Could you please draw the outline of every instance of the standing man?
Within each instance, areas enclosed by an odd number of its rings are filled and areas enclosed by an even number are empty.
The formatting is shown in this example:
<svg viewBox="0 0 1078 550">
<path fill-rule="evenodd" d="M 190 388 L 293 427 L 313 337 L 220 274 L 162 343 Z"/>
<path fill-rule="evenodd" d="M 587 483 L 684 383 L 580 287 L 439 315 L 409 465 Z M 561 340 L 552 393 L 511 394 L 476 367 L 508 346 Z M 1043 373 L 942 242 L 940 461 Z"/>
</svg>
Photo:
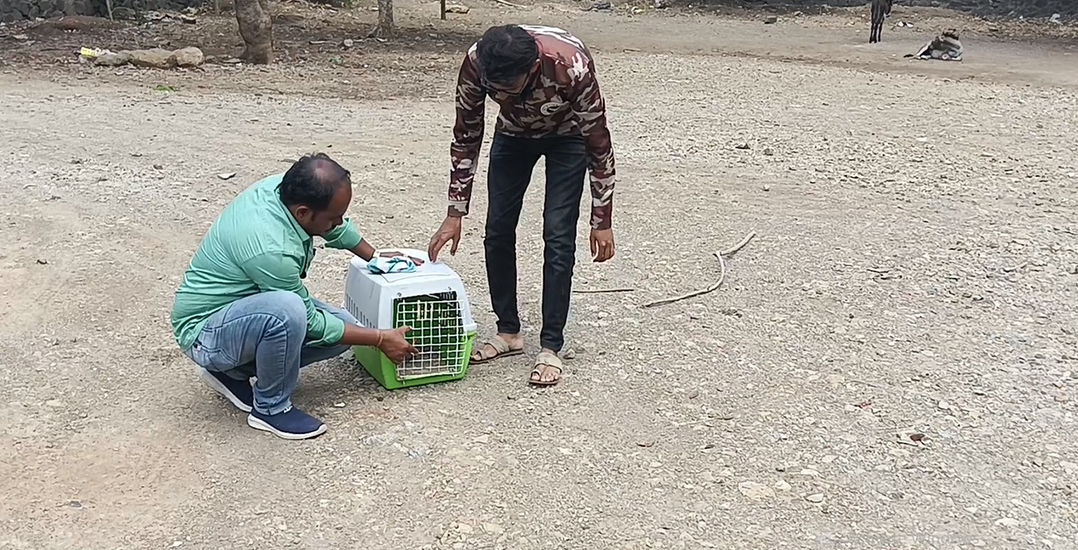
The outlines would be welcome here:
<svg viewBox="0 0 1078 550">
<path fill-rule="evenodd" d="M 345 216 L 353 195 L 349 172 L 323 153 L 299 159 L 285 174 L 266 177 L 238 195 L 216 219 L 196 251 L 177 292 L 171 317 L 175 337 L 182 350 L 197 364 L 200 379 L 247 414 L 247 424 L 286 439 L 306 439 L 326 432 L 324 423 L 293 406 L 290 400 L 302 366 L 339 356 L 355 345 L 376 346 L 396 363 L 417 352 L 405 339 L 408 327 L 387 331 L 360 328 L 352 314 L 311 297 L 303 283 L 314 256 L 313 236 L 324 238 L 326 247 L 349 250 L 367 261 L 376 253 Z"/>
<path fill-rule="evenodd" d="M 576 246 L 575 238 L 585 174 L 590 168 L 592 201 L 590 246 L 594 262 L 605 262 L 615 255 L 611 221 L 615 168 L 604 103 L 596 78 L 592 55 L 581 41 L 564 30 L 550 27 L 508 25 L 490 28 L 469 51 L 460 69 L 456 94 L 456 119 L 451 150 L 452 169 L 447 217 L 432 238 L 428 250 L 432 262 L 447 242 L 452 241 L 451 253 L 455 255 L 461 236 L 462 217 L 468 214 L 476 167 L 484 132 L 485 99 L 488 95 L 501 107 L 490 154 L 487 182 L 489 201 L 484 240 L 488 281 L 499 333 L 473 353 L 472 362 L 481 363 L 500 357 L 522 354 L 524 345 L 517 305 L 516 232 L 524 196 L 539 157 L 546 158 L 546 191 L 544 209 L 544 252 L 541 347 L 528 381 L 535 385 L 554 385 L 560 380 L 562 364 L 558 356 L 564 342 L 563 333 L 569 307 Z"/>
</svg>

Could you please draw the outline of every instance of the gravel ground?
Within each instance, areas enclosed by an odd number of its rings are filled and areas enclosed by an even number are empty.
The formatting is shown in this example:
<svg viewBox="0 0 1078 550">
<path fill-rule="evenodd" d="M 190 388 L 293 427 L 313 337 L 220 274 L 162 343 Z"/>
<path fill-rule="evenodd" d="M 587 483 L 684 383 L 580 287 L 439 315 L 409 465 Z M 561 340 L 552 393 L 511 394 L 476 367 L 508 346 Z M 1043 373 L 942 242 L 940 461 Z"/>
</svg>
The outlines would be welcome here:
<svg viewBox="0 0 1078 550">
<path fill-rule="evenodd" d="M 244 91 L 224 68 L 210 68 L 174 93 L 154 92 L 157 73 L 98 74 L 75 68 L 10 70 L 0 83 L 0 198 L 5 206 L 0 258 L 0 548 L 874 548 L 1073 548 L 1078 546 L 1075 411 L 1078 357 L 1078 226 L 1074 191 L 1078 178 L 1076 87 L 1052 79 L 1013 84 L 1015 73 L 973 60 L 976 78 L 944 78 L 938 65 L 918 63 L 895 71 L 763 57 L 623 51 L 610 26 L 595 32 L 620 166 L 614 217 L 619 256 L 601 268 L 587 262 L 585 226 L 581 225 L 577 288 L 633 287 L 634 293 L 575 295 L 568 339 L 576 354 L 561 385 L 544 391 L 527 388 L 528 357 L 477 367 L 461 382 L 391 393 L 382 390 L 345 358 L 305 370 L 295 402 L 329 423 L 329 433 L 308 443 L 286 442 L 247 428 L 242 416 L 200 383 L 170 337 L 168 311 L 183 270 L 206 227 L 240 189 L 307 151 L 325 150 L 352 170 L 357 188 L 351 214 L 374 243 L 422 247 L 444 212 L 453 55 L 419 79 L 427 94 L 378 102 L 296 93 L 306 82 L 280 78 L 294 67 L 244 72 L 261 91 Z M 521 305 L 531 352 L 538 349 L 542 186 L 529 192 L 520 230 Z M 465 279 L 483 335 L 492 331 L 479 230 L 486 203 L 480 190 L 460 253 L 449 262 Z M 730 261 L 726 284 L 716 293 L 649 310 L 640 304 L 707 286 L 719 275 L 713 255 L 754 230 L 756 237 Z M 308 285 L 323 299 L 341 301 L 348 253 L 320 251 Z M 1047 49 L 1035 58 L 1046 75 L 1074 67 L 1067 54 Z M 735 43 L 757 32 L 755 23 L 725 21 Z M 684 34 L 704 19 L 663 19 L 665 32 Z M 1041 50 L 996 44 L 1012 60 Z M 608 18 L 631 31 L 649 20 Z M 807 49 L 828 48 L 824 34 Z"/>
</svg>

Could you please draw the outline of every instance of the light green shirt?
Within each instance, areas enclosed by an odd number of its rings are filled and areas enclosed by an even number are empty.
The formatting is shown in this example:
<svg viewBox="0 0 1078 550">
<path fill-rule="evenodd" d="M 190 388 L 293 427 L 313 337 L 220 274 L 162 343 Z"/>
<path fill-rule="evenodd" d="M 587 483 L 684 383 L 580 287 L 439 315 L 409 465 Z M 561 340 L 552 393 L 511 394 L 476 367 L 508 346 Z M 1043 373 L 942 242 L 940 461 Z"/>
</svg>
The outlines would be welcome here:
<svg viewBox="0 0 1078 550">
<path fill-rule="evenodd" d="M 175 297 L 171 318 L 175 338 L 183 350 L 190 349 L 209 316 L 223 307 L 239 299 L 262 292 L 282 290 L 297 293 L 304 301 L 307 312 L 307 345 L 322 346 L 336 344 L 344 334 L 344 323 L 340 319 L 314 307 L 303 282 L 314 255 L 313 238 L 307 234 L 280 200 L 278 189 L 283 173 L 259 181 L 238 195 L 221 213 L 210 228 L 193 257 Z M 326 247 L 338 249 L 352 249 L 361 242 L 361 236 L 347 217 L 343 224 L 334 228 L 325 235 Z"/>
</svg>

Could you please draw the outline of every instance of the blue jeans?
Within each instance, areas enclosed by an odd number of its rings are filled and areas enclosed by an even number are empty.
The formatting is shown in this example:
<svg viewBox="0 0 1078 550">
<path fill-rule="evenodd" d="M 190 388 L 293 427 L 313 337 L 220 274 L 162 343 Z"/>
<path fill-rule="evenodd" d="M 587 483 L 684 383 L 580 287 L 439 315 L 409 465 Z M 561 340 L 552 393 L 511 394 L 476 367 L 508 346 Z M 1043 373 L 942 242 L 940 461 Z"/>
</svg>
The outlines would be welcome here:
<svg viewBox="0 0 1078 550">
<path fill-rule="evenodd" d="M 187 355 L 198 365 L 210 371 L 220 372 L 236 380 L 248 380 L 253 376 L 258 377 L 254 387 L 254 407 L 259 413 L 273 415 L 288 409 L 291 405 L 290 397 L 296 387 L 301 367 L 338 356 L 349 350 L 348 346 L 313 347 L 305 345 L 307 321 L 305 304 L 297 294 L 285 291 L 271 291 L 257 294 L 235 301 L 210 316 Z M 357 320 L 346 311 L 312 298 L 314 306 L 350 324 L 357 324 Z"/>
</svg>

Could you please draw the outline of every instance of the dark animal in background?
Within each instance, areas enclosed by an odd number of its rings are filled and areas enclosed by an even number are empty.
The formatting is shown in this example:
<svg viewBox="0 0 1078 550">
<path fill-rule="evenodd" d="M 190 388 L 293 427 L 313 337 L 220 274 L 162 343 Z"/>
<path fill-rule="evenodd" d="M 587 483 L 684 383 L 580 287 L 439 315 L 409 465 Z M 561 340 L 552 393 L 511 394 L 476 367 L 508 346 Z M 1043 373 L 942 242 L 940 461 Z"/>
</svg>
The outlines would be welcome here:
<svg viewBox="0 0 1078 550">
<path fill-rule="evenodd" d="M 915 57 L 919 59 L 937 59 L 947 61 L 961 61 L 964 50 L 957 30 L 953 29 L 947 29 L 935 38 L 921 47 L 916 54 L 907 54 L 903 57 Z"/>
<path fill-rule="evenodd" d="M 889 16 L 892 8 L 893 0 L 872 0 L 871 9 L 871 18 L 870 43 L 876 43 L 881 41 L 882 28 L 886 17 Z"/>
</svg>

